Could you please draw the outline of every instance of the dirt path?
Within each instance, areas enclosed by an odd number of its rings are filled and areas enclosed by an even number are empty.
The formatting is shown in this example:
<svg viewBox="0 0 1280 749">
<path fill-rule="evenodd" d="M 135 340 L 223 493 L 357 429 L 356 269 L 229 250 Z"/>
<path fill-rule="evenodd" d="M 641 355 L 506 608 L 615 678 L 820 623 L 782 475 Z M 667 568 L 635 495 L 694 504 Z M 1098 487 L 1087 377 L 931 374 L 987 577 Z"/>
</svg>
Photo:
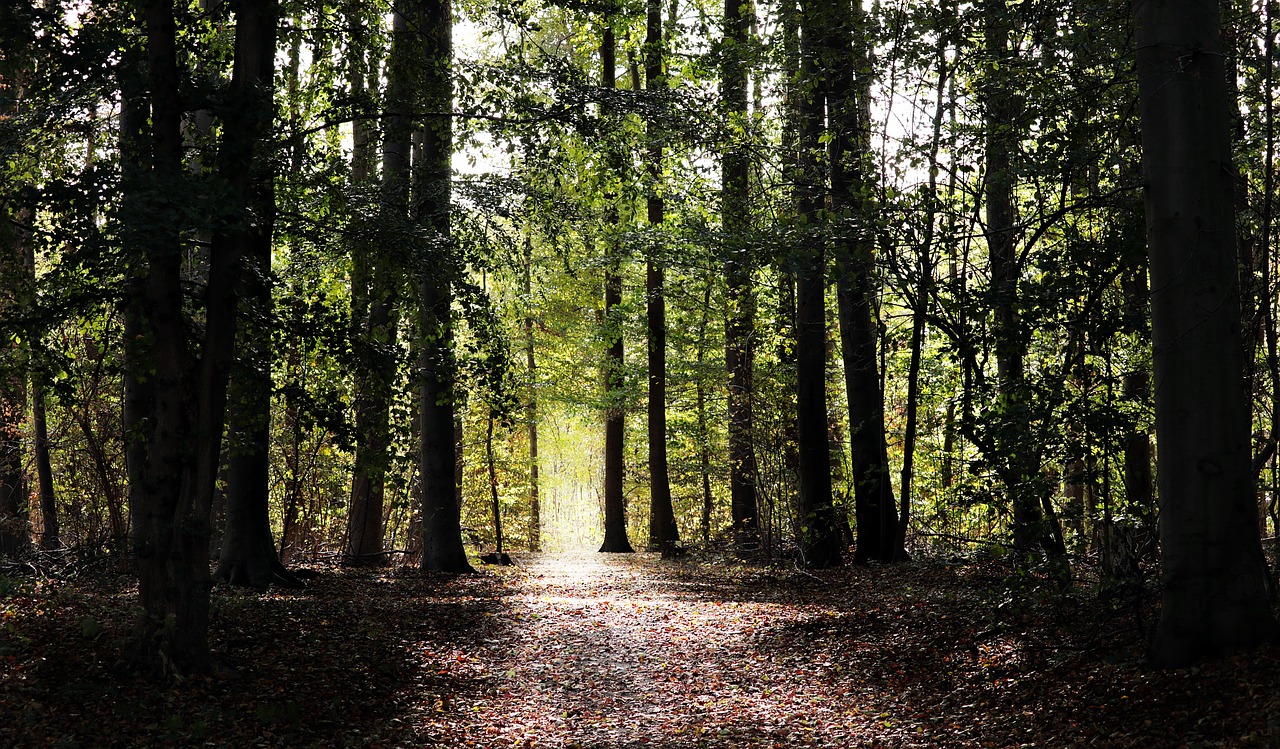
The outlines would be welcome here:
<svg viewBox="0 0 1280 749">
<path fill-rule="evenodd" d="M 492 615 L 500 620 L 474 666 L 491 675 L 492 696 L 478 700 L 468 718 L 440 717 L 438 729 L 485 747 L 577 747 L 607 749 L 653 746 L 745 747 L 850 746 L 857 727 L 866 721 L 833 679 L 834 665 L 766 655 L 757 647 L 761 638 L 830 614 L 814 606 L 749 599 L 726 580 L 709 579 L 704 571 L 695 576 L 679 565 L 655 562 L 652 556 L 591 555 L 537 557 L 517 573 L 516 591 Z"/>
</svg>

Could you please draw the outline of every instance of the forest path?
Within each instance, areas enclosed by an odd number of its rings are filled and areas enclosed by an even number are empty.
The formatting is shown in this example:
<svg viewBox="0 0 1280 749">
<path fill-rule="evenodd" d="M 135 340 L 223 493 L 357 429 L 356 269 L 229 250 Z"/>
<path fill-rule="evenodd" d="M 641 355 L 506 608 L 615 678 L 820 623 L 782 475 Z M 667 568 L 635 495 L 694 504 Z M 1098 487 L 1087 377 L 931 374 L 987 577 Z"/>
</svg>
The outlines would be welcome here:
<svg viewBox="0 0 1280 749">
<path fill-rule="evenodd" d="M 460 728 L 469 745 L 492 747 L 580 747 L 592 749 L 693 746 L 726 747 L 852 746 L 857 727 L 868 722 L 834 678 L 834 664 L 758 646 L 762 639 L 832 615 L 820 607 L 805 603 L 803 585 L 789 589 L 786 601 L 755 596 L 729 574 L 709 575 L 706 567 L 660 561 L 652 554 L 620 555 L 531 556 L 515 574 L 514 589 L 490 615 L 499 620 L 478 656 L 492 679 L 492 695 L 475 701 L 470 715 L 459 720 L 456 713 L 438 728 L 457 736 Z"/>
</svg>

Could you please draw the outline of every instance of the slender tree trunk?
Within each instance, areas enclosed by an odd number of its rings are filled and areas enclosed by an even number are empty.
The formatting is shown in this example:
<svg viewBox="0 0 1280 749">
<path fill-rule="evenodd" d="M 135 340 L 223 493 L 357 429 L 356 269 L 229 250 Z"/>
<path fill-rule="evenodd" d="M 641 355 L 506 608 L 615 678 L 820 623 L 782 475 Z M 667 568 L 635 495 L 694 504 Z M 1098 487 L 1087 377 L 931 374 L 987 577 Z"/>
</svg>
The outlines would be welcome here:
<svg viewBox="0 0 1280 749">
<path fill-rule="evenodd" d="M 619 241 L 615 235 L 619 221 L 615 195 L 606 195 L 606 242 L 604 323 L 609 344 L 604 366 L 606 411 L 605 418 L 604 537 L 600 552 L 615 553 L 630 553 L 634 551 L 627 537 L 625 496 L 623 492 L 625 415 L 623 406 L 625 365 L 621 318 L 621 264 Z M 613 27 L 605 22 L 600 50 L 602 73 L 602 87 L 609 92 L 616 88 L 616 53 Z M 621 155 L 615 152 L 608 157 L 609 169 L 622 170 Z M 603 116 L 612 117 L 611 104 L 604 104 Z"/>
<path fill-rule="evenodd" d="M 1240 326 L 1228 102 L 1217 1 L 1209 0 L 1138 0 L 1133 7 L 1141 111 L 1152 306 L 1162 576 L 1162 609 L 1152 648 L 1152 660 L 1162 666 L 1182 666 L 1206 657 L 1222 656 L 1276 640 L 1278 629 L 1268 602 L 1266 570 L 1258 533 L 1252 483 L 1249 397 L 1243 386 L 1244 362 Z"/>
<path fill-rule="evenodd" d="M 819 229 L 824 201 L 824 181 L 820 158 L 823 127 L 822 64 L 824 24 L 827 18 L 823 0 L 803 0 L 801 7 L 801 78 L 810 88 L 799 92 L 799 178 L 797 204 L 805 234 L 800 252 L 797 295 L 797 434 L 799 450 L 800 512 L 798 532 L 803 564 L 810 567 L 823 568 L 841 564 L 840 536 L 832 498 L 830 454 L 827 442 L 825 265 L 825 236 Z"/>
<path fill-rule="evenodd" d="M 711 485 L 711 453 L 709 421 L 707 406 L 706 365 L 707 339 L 707 330 L 710 314 L 712 282 L 709 278 L 704 288 L 701 312 L 698 325 L 696 358 L 697 364 L 696 399 L 696 408 L 699 443 L 699 461 L 702 501 L 700 529 L 704 546 L 710 544 L 712 519 L 714 503 Z"/>
<path fill-rule="evenodd" d="M 52 470 L 46 408 L 46 400 L 44 388 L 36 383 L 31 386 L 32 410 L 35 435 L 35 459 L 38 482 L 40 511 L 42 520 L 41 549 L 52 550 L 61 546 L 59 519 Z"/>
<path fill-rule="evenodd" d="M 528 534 L 530 551 L 541 551 L 540 531 L 541 527 L 538 442 L 538 405 L 537 372 L 535 353 L 534 320 L 532 313 L 532 278 L 533 256 L 532 242 L 527 241 L 525 247 L 524 295 L 528 307 L 524 321 L 526 363 L 528 380 L 528 394 L 525 406 L 525 413 L 528 441 L 530 521 Z"/>
<path fill-rule="evenodd" d="M 459 261 L 451 230 L 451 161 L 453 150 L 453 129 L 451 115 L 428 117 L 422 125 L 422 163 L 414 167 L 414 218 L 429 234 L 430 250 L 426 264 L 418 270 L 421 385 L 419 390 L 420 448 L 424 539 L 422 569 L 446 572 L 472 572 L 462 540 L 460 506 L 452 486 L 455 461 L 454 417 L 456 401 L 456 363 L 453 350 L 452 285 L 459 272 Z M 453 107 L 452 46 L 452 14 L 449 0 L 421 0 L 420 24 L 422 47 L 420 75 L 422 111 L 450 113 Z"/>
<path fill-rule="evenodd" d="M 495 456 L 493 446 L 494 424 L 495 420 L 493 411 L 489 409 L 485 437 L 485 448 L 492 514 L 494 524 L 496 553 L 500 554 L 504 553 L 504 540 Z"/>
<path fill-rule="evenodd" d="M 731 509 L 735 546 L 751 547 L 758 543 L 759 525 L 757 517 L 756 460 L 753 430 L 754 315 L 753 264 L 750 246 L 746 236 L 750 228 L 748 139 L 749 135 L 747 44 L 752 18 L 751 3 L 743 0 L 725 0 L 721 80 L 721 106 L 729 140 L 722 159 L 722 230 L 725 243 L 726 313 L 726 368 L 728 372 L 728 426 Z"/>
<path fill-rule="evenodd" d="M 1026 345 L 1018 310 L 1020 263 L 1017 252 L 1018 234 L 1014 193 L 1015 179 L 1011 157 L 1017 150 L 1019 140 L 1010 44 L 1013 11 L 1006 0 L 984 0 L 984 37 L 991 63 L 986 86 L 982 89 L 986 131 L 985 232 L 991 266 L 990 298 L 994 314 L 994 332 L 1000 421 L 995 446 L 1013 517 L 1013 540 L 1021 559 L 1038 546 L 1058 557 L 1061 552 L 1050 539 L 1039 497 L 1036 450 L 1025 438 L 1024 419 L 1028 396 L 1025 380 Z"/>
<path fill-rule="evenodd" d="M 659 255 L 662 245 L 656 236 L 650 246 L 646 266 L 648 349 L 648 446 L 651 488 L 649 544 L 651 548 L 669 553 L 680 540 L 674 514 L 668 468 L 666 414 L 666 315 L 663 265 Z M 662 159 L 663 155 L 661 127 L 654 118 L 648 125 L 647 166 L 649 185 L 646 202 L 648 222 L 652 230 L 659 231 L 664 220 Z M 666 84 L 663 69 L 663 42 L 660 0 L 647 0 L 647 34 L 645 44 L 645 88 L 656 96 L 665 96 Z"/>
</svg>

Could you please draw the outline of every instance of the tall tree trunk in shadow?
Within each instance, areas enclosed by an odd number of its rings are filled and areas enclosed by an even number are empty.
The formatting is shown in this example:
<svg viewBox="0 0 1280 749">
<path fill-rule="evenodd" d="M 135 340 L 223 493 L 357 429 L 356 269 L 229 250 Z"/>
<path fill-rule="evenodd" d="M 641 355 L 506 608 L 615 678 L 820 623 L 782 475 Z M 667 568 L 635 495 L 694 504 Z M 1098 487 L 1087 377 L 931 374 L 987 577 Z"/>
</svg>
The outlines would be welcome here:
<svg viewBox="0 0 1280 749">
<path fill-rule="evenodd" d="M 755 303 L 751 249 L 746 236 L 750 229 L 749 187 L 748 38 L 753 16 L 750 0 L 724 0 L 720 103 L 729 141 L 722 158 L 721 177 L 722 234 L 725 246 L 726 314 L 725 352 L 728 375 L 728 426 L 731 509 L 735 546 L 754 547 L 758 542 L 759 531 L 756 483 L 757 470 L 753 430 L 754 313 Z"/>
<path fill-rule="evenodd" d="M 524 320 L 525 348 L 528 383 L 528 393 L 525 405 L 525 417 L 528 442 L 529 490 L 530 515 L 528 534 L 530 551 L 536 552 L 541 550 L 541 519 L 538 442 L 538 382 L 535 351 L 534 320 L 532 313 L 532 284 L 533 250 L 532 242 L 526 239 L 524 263 L 524 298 L 528 307 Z"/>
<path fill-rule="evenodd" d="M 420 10 L 418 14 L 422 52 L 420 57 L 421 105 L 424 112 L 443 113 L 423 119 L 421 132 L 421 163 L 414 168 L 412 216 L 427 236 L 426 261 L 418 270 L 420 370 L 419 398 L 420 440 L 419 453 L 423 516 L 422 569 L 445 572 L 472 572 L 462 540 L 460 506 L 453 487 L 457 447 L 454 434 L 456 363 L 453 350 L 452 285 L 460 272 L 458 255 L 451 230 L 451 161 L 453 150 L 452 14 L 449 0 L 414 0 Z"/>
<path fill-rule="evenodd" d="M 646 264 L 646 278 L 648 350 L 648 450 L 651 487 L 649 544 L 652 549 L 670 552 L 679 542 L 679 534 L 673 509 L 668 467 L 666 413 L 666 330 L 665 281 L 661 257 L 662 243 L 658 235 L 664 220 L 662 159 L 663 155 L 661 126 L 656 116 L 648 124 L 647 168 L 649 184 L 646 202 L 648 223 L 654 234 Z M 647 0 L 646 11 L 647 33 L 645 43 L 645 88 L 657 97 L 665 95 L 666 85 L 663 69 L 663 41 L 660 0 Z"/>
<path fill-rule="evenodd" d="M 1015 10 L 1004 0 L 984 0 L 984 39 L 991 62 L 980 98 L 984 108 L 986 134 L 985 231 L 991 270 L 989 298 L 994 314 L 993 328 L 997 366 L 998 427 L 994 443 L 997 465 L 1013 512 L 1013 539 L 1020 561 L 1039 547 L 1053 558 L 1065 560 L 1065 549 L 1050 528 L 1054 521 L 1042 511 L 1037 447 L 1028 441 L 1025 427 L 1029 393 L 1025 380 L 1026 337 L 1021 325 L 1018 300 L 1021 265 L 1017 252 L 1019 235 L 1014 197 L 1015 175 L 1011 156 L 1018 151 L 1020 129 L 1014 77 L 1010 74 L 1015 65 L 1009 39 Z"/>
<path fill-rule="evenodd" d="M 621 263 L 619 241 L 616 235 L 618 222 L 617 195 L 606 194 L 606 238 L 604 327 L 609 344 L 604 363 L 605 394 L 604 539 L 599 552 L 614 553 L 630 553 L 634 551 L 627 536 L 625 496 L 623 492 L 625 417 L 624 394 L 625 363 L 621 319 Z M 602 71 L 601 86 L 611 93 L 616 87 L 616 47 L 614 31 L 607 18 L 603 26 L 600 53 Z M 614 152 L 607 157 L 607 168 L 621 170 L 621 155 L 616 152 L 616 146 L 609 145 Z M 613 104 L 605 101 L 602 105 L 602 117 L 613 117 Z"/>
<path fill-rule="evenodd" d="M 385 564 L 383 516 L 386 478 L 390 465 L 390 406 L 397 379 L 399 307 L 402 278 L 400 253 L 360 240 L 352 250 L 351 295 L 353 334 L 357 349 L 353 378 L 356 447 L 349 506 L 346 559 L 355 564 Z M 382 177 L 379 200 L 383 228 L 407 227 L 409 205 L 411 133 L 413 127 L 409 113 L 414 100 L 412 81 L 417 60 L 416 29 L 410 28 L 406 18 L 408 2 L 397 2 L 393 16 L 392 40 L 388 64 L 382 151 Z M 363 122 L 357 120 L 354 136 L 352 180 L 358 186 L 373 183 L 373 134 Z M 364 89 L 376 86 L 376 78 L 367 72 L 366 50 L 354 44 L 351 63 L 355 93 L 369 99 Z M 402 244 L 399 236 L 391 244 Z"/>
<path fill-rule="evenodd" d="M 203 311 L 204 327 L 198 353 L 189 347 L 190 325 L 183 308 L 183 228 L 189 198 L 180 191 L 184 180 L 181 127 L 183 115 L 176 23 L 172 3 L 152 0 L 145 5 L 146 73 L 126 67 L 124 88 L 129 125 L 121 131 L 126 170 L 121 219 L 125 245 L 134 252 L 128 274 L 140 296 L 129 305 L 127 327 L 138 334 L 129 371 L 136 382 L 145 372 L 150 388 L 129 388 L 132 412 L 130 457 L 140 461 L 130 467 L 134 549 L 139 575 L 139 616 L 135 634 L 134 661 L 153 672 L 206 672 L 210 666 L 207 635 L 209 608 L 209 518 L 218 470 L 228 374 L 235 349 L 236 294 L 244 259 L 270 227 L 245 221 L 224 225 L 213 235 Z M 237 13 L 233 76 L 229 95 L 237 105 L 237 127 L 224 130 L 218 167 L 228 203 L 239 215 L 271 209 L 257 201 L 271 200 L 263 151 L 271 124 L 270 98 L 278 7 L 274 1 L 242 6 Z M 144 138 L 145 112 L 139 95 L 145 86 L 149 94 L 151 138 Z"/>
<path fill-rule="evenodd" d="M 854 561 L 892 561 L 898 557 L 898 522 L 888 461 L 877 343 L 878 329 L 874 307 L 875 240 L 874 179 L 870 147 L 870 86 L 872 74 L 866 39 L 868 32 L 860 5 L 849 12 L 834 3 L 828 15 L 824 55 L 830 136 L 831 204 L 844 226 L 832 233 L 832 247 L 835 258 L 840 335 L 850 420 L 850 440 L 857 523 L 857 546 Z"/>
<path fill-rule="evenodd" d="M 1139 0 L 1134 6 L 1151 287 L 1161 547 L 1162 605 L 1151 653 L 1154 663 L 1173 668 L 1205 658 L 1223 656 L 1276 640 L 1279 632 L 1269 604 L 1265 561 L 1259 539 L 1251 469 L 1250 404 L 1243 382 L 1244 366 L 1241 333 L 1228 101 L 1217 3 L 1210 0 Z"/>
<path fill-rule="evenodd" d="M 252 47 L 237 48 L 237 80 L 233 81 L 232 113 L 246 112 L 245 119 L 257 126 L 244 136 L 224 135 L 219 165 L 226 176 L 234 169 L 244 169 L 243 211 L 232 226 L 222 229 L 224 240 L 239 243 L 243 268 L 236 289 L 240 300 L 237 360 L 233 366 L 229 391 L 226 507 L 227 519 L 215 577 L 234 585 L 265 587 L 274 584 L 298 588 L 302 583 L 280 563 L 270 528 L 269 489 L 272 380 L 271 331 L 275 324 L 271 288 L 271 256 L 275 210 L 273 160 L 267 151 L 275 104 L 272 93 L 277 20 L 273 11 L 270 18 L 254 15 L 254 23 L 271 23 L 272 29 L 253 28 Z M 237 35 L 252 13 L 241 9 L 237 22 Z"/>
<path fill-rule="evenodd" d="M 831 470 L 827 431 L 826 362 L 825 233 L 820 230 L 826 190 L 821 160 L 824 119 L 823 73 L 822 66 L 824 26 L 829 17 L 825 0 L 806 0 L 801 3 L 801 80 L 805 88 L 798 92 L 798 141 L 799 159 L 797 197 L 802 246 L 798 248 L 797 309 L 797 433 L 799 449 L 800 512 L 798 532 L 803 564 L 817 569 L 841 564 L 840 533 L 832 498 Z"/>
</svg>

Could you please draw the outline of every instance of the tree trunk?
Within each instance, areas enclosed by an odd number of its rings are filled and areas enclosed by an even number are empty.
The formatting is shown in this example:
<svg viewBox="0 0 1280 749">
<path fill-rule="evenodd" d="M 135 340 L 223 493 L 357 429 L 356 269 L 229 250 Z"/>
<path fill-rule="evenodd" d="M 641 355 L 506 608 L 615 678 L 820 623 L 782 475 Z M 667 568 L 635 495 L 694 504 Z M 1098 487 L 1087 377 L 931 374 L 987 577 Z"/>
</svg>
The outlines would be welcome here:
<svg viewBox="0 0 1280 749">
<path fill-rule="evenodd" d="M 1212 0 L 1140 0 L 1133 5 L 1142 128 L 1152 308 L 1162 576 L 1162 609 L 1151 653 L 1154 663 L 1170 668 L 1208 657 L 1219 657 L 1275 640 L 1278 630 L 1268 602 L 1266 570 L 1258 533 L 1251 472 L 1250 405 L 1242 380 L 1244 370 L 1237 280 L 1229 111 L 1217 3 Z"/>
<path fill-rule="evenodd" d="M 400 264 L 395 252 L 361 242 L 352 250 L 352 320 L 357 326 L 354 336 L 358 347 L 353 374 L 356 445 L 345 558 L 355 564 L 385 564 L 383 515 L 386 471 L 390 468 L 390 408 L 397 371 L 398 304 L 401 280 Z M 387 114 L 383 131 L 383 168 L 379 210 L 385 227 L 403 226 L 408 219 L 412 122 L 407 113 L 412 107 L 416 32 L 408 23 L 406 2 L 397 2 L 394 14 L 386 96 Z M 354 134 L 362 139 L 353 150 L 353 179 L 358 185 L 372 178 L 370 135 L 363 126 Z M 363 92 L 363 70 L 358 71 L 356 80 Z M 352 67 L 363 67 L 358 55 Z"/>
<path fill-rule="evenodd" d="M 648 348 L 648 445 L 651 495 L 649 544 L 651 549 L 670 553 L 680 541 L 672 501 L 668 467 L 666 413 L 666 316 L 663 262 L 658 255 L 663 244 L 656 238 L 650 245 L 646 268 Z M 647 220 L 652 230 L 659 231 L 664 220 L 662 159 L 663 155 L 661 127 L 655 118 L 648 123 L 647 169 L 648 173 Z M 663 70 L 663 43 L 660 0 L 647 0 L 647 34 L 645 42 L 645 88 L 657 97 L 665 95 L 666 85 Z"/>
<path fill-rule="evenodd" d="M 614 553 L 630 553 L 634 551 L 627 537 L 625 497 L 623 491 L 625 414 L 623 401 L 624 395 L 625 361 L 620 317 L 621 291 L 620 247 L 616 236 L 618 217 L 615 195 L 606 195 L 606 241 L 604 326 L 609 344 L 604 364 L 606 412 L 605 417 L 604 539 L 599 552 Z M 607 21 L 602 31 L 601 56 L 603 88 L 611 92 L 616 86 L 616 56 L 614 31 Z M 620 154 L 612 153 L 608 159 L 610 169 L 622 169 Z M 611 104 L 604 103 L 602 116 L 612 117 Z"/>
<path fill-rule="evenodd" d="M 696 402 L 697 423 L 699 443 L 699 466 L 702 500 L 700 529 L 704 546 L 710 544 L 711 532 L 711 524 L 714 506 L 710 475 L 711 471 L 711 445 L 707 404 L 707 389 L 705 375 L 706 368 L 705 363 L 707 348 L 707 329 L 709 321 L 711 301 L 712 281 L 708 278 L 704 291 L 698 326 L 696 359 L 697 363 Z"/>
<path fill-rule="evenodd" d="M 27 369 L 21 344 L 10 341 L 0 353 L 0 557 L 13 558 L 30 548 L 29 487 L 25 465 L 25 426 L 28 395 L 25 374 Z M 33 212 L 29 206 L 22 205 L 10 216 L 0 205 L 0 286 L 7 292 L 5 306 L 22 303 L 27 282 L 26 258 Z"/>
<path fill-rule="evenodd" d="M 857 545 L 854 561 L 892 561 L 897 557 L 898 521 L 889 469 L 877 345 L 878 331 L 874 307 L 874 182 L 870 155 L 869 106 L 871 72 L 865 37 L 867 32 L 860 7 L 851 14 L 836 6 L 829 11 L 825 51 L 829 117 L 832 123 L 829 140 L 832 204 L 837 213 L 846 212 L 852 224 L 832 232 L 833 249 L 836 259 L 839 321 L 850 422 L 850 440 L 857 523 Z M 845 59 L 841 50 L 854 49 L 853 57 Z"/>
<path fill-rule="evenodd" d="M 731 510 L 735 546 L 754 547 L 758 542 L 759 531 L 756 482 L 757 469 L 753 432 L 753 396 L 755 295 L 752 286 L 753 266 L 750 245 L 745 239 L 751 223 L 749 211 L 748 98 L 748 37 L 752 19 L 751 5 L 740 0 L 725 0 L 721 80 L 721 106 L 729 140 L 722 159 L 722 231 L 725 243 L 726 313 L 725 353 L 728 376 L 728 427 Z"/>
<path fill-rule="evenodd" d="M 270 281 L 273 227 L 275 214 L 273 169 L 269 155 L 262 154 L 273 124 L 274 103 L 270 88 L 274 72 L 276 18 L 271 16 L 272 30 L 255 29 L 254 47 L 237 48 L 237 71 L 243 77 L 232 85 L 237 95 L 232 104 L 252 113 L 250 120 L 260 128 L 242 136 L 229 129 L 222 145 L 221 165 L 228 175 L 232 169 L 253 170 L 243 175 L 245 210 L 256 218 L 248 226 L 223 229 L 223 241 L 238 243 L 244 266 L 238 286 L 239 303 L 238 362 L 233 366 L 227 417 L 229 450 L 226 493 L 226 524 L 215 577 L 231 584 L 263 588 L 273 584 L 299 588 L 301 582 L 281 565 L 271 532 L 269 515 L 270 451 L 272 376 L 271 328 L 275 325 Z M 238 31 L 247 19 L 242 11 L 237 24 Z"/>
<path fill-rule="evenodd" d="M 821 569 L 841 564 L 840 535 L 832 498 L 830 455 L 827 440 L 825 266 L 825 235 L 819 229 L 824 202 L 823 173 L 820 162 L 824 98 L 821 91 L 824 24 L 827 18 L 822 0 L 806 0 L 802 3 L 801 52 L 801 78 L 810 88 L 798 95 L 799 176 L 797 205 L 804 234 L 798 253 L 797 316 L 797 433 L 799 457 L 800 512 L 798 533 L 803 565 Z"/>
<path fill-rule="evenodd" d="M 228 374 L 235 349 L 236 290 L 244 260 L 263 227 L 221 227 L 213 238 L 204 313 L 204 332 L 198 357 L 188 347 L 189 325 L 183 309 L 182 228 L 186 205 L 171 190 L 183 180 L 181 123 L 183 114 L 175 21 L 172 3 L 152 0 L 145 5 L 147 80 L 150 86 L 150 180 L 145 182 L 136 127 L 140 108 L 130 113 L 131 124 L 122 134 L 127 171 L 122 222 L 127 245 L 142 248 L 146 267 L 132 269 L 128 276 L 141 280 L 141 304 L 130 308 L 140 318 L 131 324 L 141 337 L 132 373 L 148 372 L 150 393 L 133 389 L 134 425 L 132 456 L 143 460 L 129 472 L 140 481 L 130 487 L 134 550 L 139 572 L 140 614 L 135 634 L 137 663 L 156 672 L 184 673 L 208 671 L 209 517 L 218 469 Z M 242 106 L 236 128 L 225 129 L 219 157 L 219 171 L 226 184 L 228 203 L 240 212 L 271 196 L 261 151 L 271 124 L 270 97 L 278 7 L 269 0 L 238 9 L 231 97 Z M 169 215 L 141 215 L 143 202 L 159 203 Z M 172 208 L 147 194 L 159 190 L 178 200 Z M 134 99 L 134 84 L 127 84 L 125 100 Z"/>
<path fill-rule="evenodd" d="M 47 550 L 55 549 L 61 546 L 59 520 L 52 470 L 47 420 L 45 391 L 42 385 L 33 384 L 31 388 L 32 408 L 35 436 L 35 459 L 38 482 L 39 503 L 42 522 L 42 531 L 40 539 L 41 548 Z"/>
<path fill-rule="evenodd" d="M 444 572 L 472 572 L 462 540 L 460 506 L 454 491 L 455 444 L 454 427 L 456 364 L 453 351 L 452 284 L 459 272 L 459 262 L 451 231 L 451 159 L 453 151 L 452 117 L 447 114 L 426 118 L 422 126 L 422 163 L 414 168 L 413 218 L 427 232 L 430 249 L 425 264 L 419 268 L 419 334 L 421 382 L 419 392 L 420 446 L 419 454 L 423 513 L 423 569 Z M 449 0 L 422 0 L 419 5 L 422 52 L 419 71 L 423 112 L 452 112 L 452 18 Z"/>
<path fill-rule="evenodd" d="M 1038 497 L 1036 447 L 1024 439 L 1023 419 L 1026 408 L 1025 359 L 1026 348 L 1018 308 L 1020 264 L 1017 251 L 1018 235 L 1014 191 L 1015 182 L 1011 156 L 1018 148 L 1017 112 L 1009 41 L 1013 11 L 1006 0 L 984 0 L 984 37 L 991 63 L 982 97 L 986 126 L 985 231 L 991 270 L 989 296 L 994 313 L 993 331 L 997 364 L 997 396 L 1000 402 L 995 455 L 1013 514 L 1013 540 L 1021 559 L 1037 547 L 1050 548 Z"/>
<path fill-rule="evenodd" d="M 537 373 L 535 353 L 534 320 L 532 313 L 532 270 L 533 264 L 532 243 L 527 241 L 525 247 L 524 289 L 525 303 L 529 305 L 524 321 L 526 363 L 528 380 L 528 395 L 525 407 L 525 414 L 528 442 L 530 519 L 528 534 L 530 551 L 537 552 L 541 550 L 540 534 L 541 524 L 541 512 L 539 491 L 538 416 Z"/>
<path fill-rule="evenodd" d="M 493 442 L 495 416 L 491 408 L 488 413 L 485 437 L 485 445 L 486 463 L 495 536 L 495 549 L 498 554 L 504 553 L 504 540 L 500 499 Z"/>
</svg>

